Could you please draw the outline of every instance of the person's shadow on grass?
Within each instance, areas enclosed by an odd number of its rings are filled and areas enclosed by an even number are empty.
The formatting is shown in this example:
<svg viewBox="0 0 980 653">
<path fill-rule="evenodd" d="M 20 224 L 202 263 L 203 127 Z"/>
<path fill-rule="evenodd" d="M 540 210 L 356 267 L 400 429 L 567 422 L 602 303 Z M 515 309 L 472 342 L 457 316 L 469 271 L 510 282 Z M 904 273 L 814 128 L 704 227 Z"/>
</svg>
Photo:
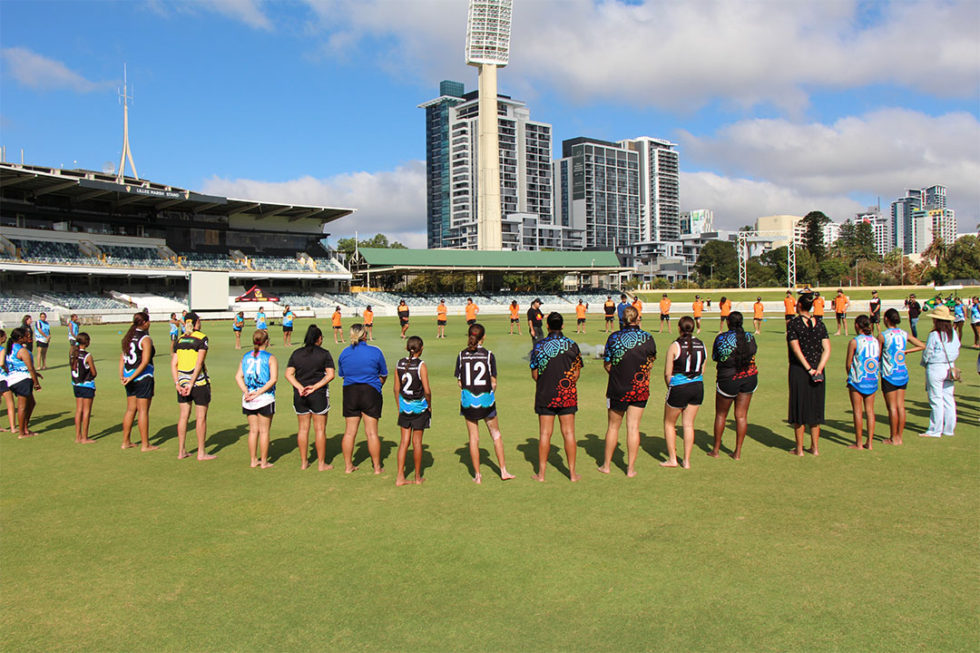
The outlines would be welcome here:
<svg viewBox="0 0 980 653">
<path fill-rule="evenodd" d="M 420 476 L 424 476 L 425 471 L 433 466 L 434 462 L 434 458 L 430 451 L 429 445 L 423 443 L 422 448 L 422 454 Z M 406 454 L 406 468 L 404 472 L 406 479 L 415 472 L 413 452 L 411 444 L 410 444 Z"/>
<path fill-rule="evenodd" d="M 172 424 L 172 425 L 159 429 L 155 435 L 149 437 L 148 439 L 152 445 L 160 446 L 168 441 L 177 438 L 177 424 Z M 194 437 L 196 443 L 196 436 L 193 436 L 192 426 L 188 428 L 189 435 Z M 133 429 L 134 432 L 138 433 L 138 428 L 136 424 L 134 424 Z"/>
<path fill-rule="evenodd" d="M 640 449 L 652 458 L 658 461 L 666 461 L 668 457 L 665 437 L 661 436 L 657 437 L 651 436 L 641 431 L 640 436 Z M 679 456 L 683 455 L 682 433 L 678 432 L 677 444 L 680 448 Z"/>
<path fill-rule="evenodd" d="M 475 476 L 476 470 L 473 469 L 468 444 L 457 449 L 454 453 L 458 454 L 460 464 L 466 467 L 469 472 L 471 477 Z M 487 466 L 499 477 L 501 472 L 499 466 L 492 462 L 488 451 L 482 447 L 479 449 L 480 457 L 480 467 Z"/>
<path fill-rule="evenodd" d="M 584 449 L 587 455 L 593 459 L 597 467 L 604 464 L 605 454 L 605 437 L 591 433 L 587 433 L 584 440 L 578 441 L 577 445 Z M 614 451 L 611 464 L 619 468 L 625 474 L 627 470 L 627 467 L 624 450 L 624 435 L 621 433 L 617 447 Z M 643 446 L 644 435 L 641 431 L 641 449 Z"/>
<path fill-rule="evenodd" d="M 793 450 L 796 446 L 794 437 L 787 437 L 779 434 L 767 427 L 750 421 L 747 428 L 746 437 L 755 441 L 767 447 L 785 450 Z M 731 420 L 731 429 L 726 424 L 726 432 L 731 432 L 731 437 L 735 438 L 734 420 Z M 729 452 L 734 451 L 723 446 L 720 450 Z"/>
<path fill-rule="evenodd" d="M 98 433 L 90 436 L 91 439 L 98 440 L 118 433 L 122 433 L 122 423 L 117 423 L 104 429 Z M 134 429 L 138 434 L 138 426 L 134 423 Z"/>
<path fill-rule="evenodd" d="M 538 474 L 539 455 L 538 452 L 539 438 L 528 438 L 525 442 L 517 446 L 517 450 L 523 453 L 525 461 L 531 466 L 532 474 Z M 561 474 L 570 479 L 571 475 L 563 457 L 561 448 L 553 443 L 550 446 L 547 458 L 547 463 L 558 470 Z M 564 445 L 564 441 L 559 435 L 560 440 Z"/>
<path fill-rule="evenodd" d="M 223 449 L 233 445 L 239 441 L 242 437 L 248 433 L 248 424 L 240 424 L 238 426 L 220 431 L 215 433 L 208 438 L 205 443 L 205 447 L 214 446 L 209 453 L 213 455 L 216 454 Z"/>
<path fill-rule="evenodd" d="M 50 413 L 36 417 L 34 416 L 31 417 L 31 426 L 51 420 L 62 416 L 70 411 L 59 411 L 61 412 Z M 63 420 L 64 424 L 60 424 L 55 427 L 46 427 L 49 428 L 60 428 L 74 423 L 74 417 L 72 416 L 70 420 Z"/>
<path fill-rule="evenodd" d="M 363 439 L 358 442 L 352 456 L 352 463 L 355 467 L 366 461 L 370 461 L 370 455 L 367 441 Z M 380 463 L 383 468 L 385 462 L 397 445 L 396 441 L 383 439 L 379 435 L 381 451 L 380 456 Z"/>
</svg>

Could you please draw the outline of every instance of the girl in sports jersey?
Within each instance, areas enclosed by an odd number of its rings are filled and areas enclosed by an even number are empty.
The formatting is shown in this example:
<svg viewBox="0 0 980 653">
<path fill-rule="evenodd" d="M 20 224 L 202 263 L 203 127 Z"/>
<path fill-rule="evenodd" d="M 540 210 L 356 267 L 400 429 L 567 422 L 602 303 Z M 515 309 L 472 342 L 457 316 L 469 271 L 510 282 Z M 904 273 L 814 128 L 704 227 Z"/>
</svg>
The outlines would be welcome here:
<svg viewBox="0 0 980 653">
<path fill-rule="evenodd" d="M 693 337 L 693 332 L 696 326 L 694 319 L 689 316 L 683 316 L 678 323 L 679 336 L 667 349 L 664 377 L 668 389 L 666 399 L 664 413 L 664 430 L 669 459 L 659 464 L 663 467 L 678 467 L 676 451 L 676 420 L 681 417 L 682 421 L 684 448 L 683 468 L 689 469 L 694 441 L 694 420 L 704 397 L 703 378 L 703 369 L 707 356 L 705 346 L 700 339 Z"/>
<path fill-rule="evenodd" d="M 9 390 L 17 399 L 17 430 L 19 439 L 38 435 L 29 429 L 29 422 L 36 404 L 33 392 L 42 389 L 39 381 L 42 377 L 35 369 L 31 352 L 27 347 L 31 337 L 31 329 L 24 327 L 13 329 L 4 349 L 2 362 Z"/>
<path fill-rule="evenodd" d="M 881 355 L 879 341 L 872 335 L 872 323 L 867 315 L 859 315 L 854 322 L 856 336 L 850 341 L 847 349 L 845 368 L 847 375 L 847 385 L 852 408 L 856 442 L 848 448 L 872 450 L 875 426 L 874 398 L 878 388 L 879 359 Z M 863 412 L 867 414 L 867 445 L 862 445 L 862 434 Z"/>
<path fill-rule="evenodd" d="M 407 339 L 406 348 L 409 355 L 398 361 L 394 381 L 394 393 L 399 405 L 398 423 L 401 430 L 401 439 L 397 453 L 398 470 L 396 480 L 396 486 L 410 484 L 405 478 L 404 468 L 409 440 L 413 444 L 414 484 L 422 484 L 422 439 L 424 430 L 430 427 L 432 397 L 428 379 L 427 367 L 421 357 L 424 345 L 422 338 L 414 335 Z"/>
<path fill-rule="evenodd" d="M 16 411 L 12 393 L 9 389 L 7 381 L 7 376 L 5 363 L 4 346 L 7 341 L 7 335 L 5 331 L 0 328 L 0 361 L 0 396 L 3 400 L 6 407 L 9 422 L 9 432 L 13 433 L 17 433 L 16 418 Z M 8 430 L 0 426 L 0 432 Z"/>
<path fill-rule="evenodd" d="M 150 323 L 148 314 L 140 312 L 134 314 L 133 321 L 122 340 L 122 351 L 119 364 L 119 374 L 120 380 L 126 391 L 127 403 L 122 424 L 123 435 L 122 450 L 137 446 L 130 441 L 134 418 L 137 422 L 141 440 L 141 451 L 145 452 L 158 449 L 158 446 L 150 445 L 148 440 L 150 404 L 154 395 L 154 373 L 153 358 L 155 354 L 155 348 L 149 334 Z"/>
<path fill-rule="evenodd" d="M 717 380 L 715 397 L 714 444 L 708 455 L 717 458 L 719 454 L 723 435 L 729 412 L 733 404 L 736 429 L 736 442 L 734 450 L 730 455 L 734 460 L 740 460 L 742 447 L 748 428 L 747 415 L 753 394 L 758 385 L 758 371 L 755 360 L 758 345 L 753 336 L 744 330 L 742 312 L 732 311 L 727 318 L 728 330 L 718 335 L 713 342 L 712 358 L 716 363 Z"/>
<path fill-rule="evenodd" d="M 243 312 L 239 311 L 234 318 L 232 327 L 234 334 L 236 343 L 235 350 L 241 350 L 241 334 L 244 326 L 245 320 Z M 176 344 L 175 340 L 174 344 Z"/>
<path fill-rule="evenodd" d="M 180 324 L 175 313 L 171 313 L 170 318 L 168 323 L 169 327 L 170 351 L 173 355 L 177 341 L 180 336 Z"/>
<path fill-rule="evenodd" d="M 925 349 L 925 344 L 898 327 L 901 321 L 900 313 L 894 308 L 887 310 L 884 315 L 884 324 L 886 328 L 879 334 L 878 341 L 881 354 L 881 387 L 889 418 L 890 438 L 883 441 L 888 444 L 899 445 L 903 444 L 903 435 L 906 419 L 906 413 L 904 399 L 909 376 L 906 360 L 907 354 Z M 910 342 L 914 347 L 908 348 Z"/>
<path fill-rule="evenodd" d="M 970 303 L 969 311 L 971 327 L 973 331 L 975 341 L 974 348 L 980 348 L 980 297 L 974 296 Z"/>
<path fill-rule="evenodd" d="M 517 335 L 520 335 L 520 315 L 519 317 L 520 310 L 518 302 L 514 299 L 509 307 L 510 319 L 510 330 L 509 335 L 513 335 L 516 327 Z"/>
<path fill-rule="evenodd" d="M 508 480 L 516 478 L 506 470 L 504 450 L 495 407 L 495 390 L 497 385 L 495 356 L 483 347 L 485 328 L 477 322 L 468 327 L 468 343 L 466 348 L 458 355 L 455 368 L 455 376 L 461 389 L 460 414 L 464 417 L 468 434 L 469 448 L 474 475 L 473 481 L 479 485 L 482 481 L 480 470 L 479 421 L 485 421 L 492 439 L 499 466 L 501 479 Z"/>
<path fill-rule="evenodd" d="M 80 324 L 78 320 L 77 314 L 71 314 L 71 315 L 67 324 L 68 330 L 69 352 L 69 366 L 73 358 L 74 350 L 76 346 L 77 337 L 80 328 Z"/>
<path fill-rule="evenodd" d="M 269 338 L 268 332 L 264 330 L 256 330 L 253 334 L 253 351 L 245 354 L 242 358 L 236 374 L 236 381 L 243 394 L 242 401 L 242 413 L 246 415 L 249 429 L 248 444 L 252 468 L 259 467 L 263 469 L 273 466 L 268 460 L 271 423 L 275 412 L 275 388 L 278 376 L 278 363 L 276 357 L 268 352 Z"/>
<path fill-rule="evenodd" d="M 95 380 L 97 372 L 93 356 L 86 350 L 90 344 L 90 338 L 87 333 L 81 332 L 76 335 L 76 347 L 71 361 L 70 370 L 73 392 L 76 399 L 75 424 L 75 442 L 84 444 L 96 442 L 88 437 L 91 410 L 95 394 Z"/>
</svg>

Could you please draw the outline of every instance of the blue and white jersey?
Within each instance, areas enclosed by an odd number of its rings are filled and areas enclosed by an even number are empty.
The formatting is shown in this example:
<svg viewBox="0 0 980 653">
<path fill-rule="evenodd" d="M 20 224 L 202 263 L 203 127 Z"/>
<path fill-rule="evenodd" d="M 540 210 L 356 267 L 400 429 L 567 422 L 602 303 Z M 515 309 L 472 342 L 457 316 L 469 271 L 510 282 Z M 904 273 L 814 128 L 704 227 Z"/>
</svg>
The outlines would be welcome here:
<svg viewBox="0 0 980 653">
<path fill-rule="evenodd" d="M 980 303 L 973 303 L 970 309 L 970 318 L 971 324 L 976 324 L 980 323 Z"/>
<path fill-rule="evenodd" d="M 905 361 L 905 351 L 908 340 L 908 334 L 903 330 L 896 328 L 883 330 L 882 335 L 884 345 L 881 356 L 881 370 L 882 378 L 893 385 L 898 386 L 907 384 L 909 380 L 909 373 Z"/>
<path fill-rule="evenodd" d="M 282 326 L 285 327 L 293 327 L 294 313 L 290 310 L 285 313 L 283 317 Z"/>
<path fill-rule="evenodd" d="M 171 321 L 169 324 L 169 336 L 172 341 L 176 341 L 179 337 L 180 333 L 179 325 L 175 322 Z"/>
<path fill-rule="evenodd" d="M 263 330 L 267 329 L 266 316 L 263 312 L 258 312 L 255 319 L 256 323 L 256 329 L 263 329 Z"/>
<path fill-rule="evenodd" d="M 961 322 L 965 321 L 965 309 L 963 304 L 959 303 L 954 305 L 953 309 L 954 317 L 954 322 Z"/>
<path fill-rule="evenodd" d="M 34 339 L 37 343 L 48 343 L 50 339 L 51 328 L 49 322 L 40 319 L 33 323 Z"/>
<path fill-rule="evenodd" d="M 425 362 L 418 358 L 406 357 L 399 360 L 396 368 L 400 383 L 399 398 L 399 412 L 407 414 L 419 414 L 428 410 L 429 406 L 425 396 L 420 371 Z"/>
<path fill-rule="evenodd" d="M 77 336 L 80 330 L 80 326 L 78 322 L 69 319 L 68 326 L 68 337 L 69 343 L 73 343 L 77 340 Z"/>
<path fill-rule="evenodd" d="M 495 404 L 495 394 L 491 379 L 497 376 L 497 371 L 495 357 L 490 351 L 482 347 L 478 347 L 474 350 L 464 350 L 458 355 L 454 374 L 459 381 L 461 388 L 460 404 L 462 408 L 492 408 Z"/>
<path fill-rule="evenodd" d="M 233 322 L 233 331 L 241 332 L 243 330 L 244 322 L 244 317 L 236 315 Z"/>
<path fill-rule="evenodd" d="M 31 379 L 27 364 L 19 358 L 18 354 L 22 350 L 27 351 L 28 356 L 32 357 L 32 353 L 24 348 L 19 342 L 12 345 L 9 355 L 6 357 L 7 374 L 6 374 L 8 386 L 12 386 L 26 379 Z"/>
<path fill-rule="evenodd" d="M 243 355 L 241 363 L 246 388 L 251 392 L 259 389 L 266 385 L 271 379 L 271 369 L 270 360 L 272 355 L 266 351 L 250 352 Z M 275 384 L 271 389 L 248 402 L 243 398 L 242 404 L 244 408 L 255 409 L 263 407 L 274 402 L 275 398 Z"/>
<path fill-rule="evenodd" d="M 82 349 L 75 353 L 76 359 L 70 371 L 72 383 L 73 387 L 81 387 L 95 389 L 95 382 L 90 365 L 91 355 L 86 350 Z"/>
<path fill-rule="evenodd" d="M 878 378 L 880 347 L 876 338 L 866 335 L 859 335 L 854 338 L 856 346 L 851 365 L 848 371 L 847 385 L 865 395 L 873 394 L 878 389 Z"/>
</svg>

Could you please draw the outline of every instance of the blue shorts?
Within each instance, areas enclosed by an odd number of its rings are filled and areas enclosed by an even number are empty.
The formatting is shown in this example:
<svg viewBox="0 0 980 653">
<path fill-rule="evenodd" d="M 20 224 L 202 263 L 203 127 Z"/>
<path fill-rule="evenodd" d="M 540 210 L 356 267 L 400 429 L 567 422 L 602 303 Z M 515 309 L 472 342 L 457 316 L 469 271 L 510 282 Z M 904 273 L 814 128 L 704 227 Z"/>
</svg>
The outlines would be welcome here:
<svg viewBox="0 0 980 653">
<path fill-rule="evenodd" d="M 76 398 L 93 399 L 95 396 L 95 388 L 80 386 L 73 386 L 73 393 Z"/>
</svg>

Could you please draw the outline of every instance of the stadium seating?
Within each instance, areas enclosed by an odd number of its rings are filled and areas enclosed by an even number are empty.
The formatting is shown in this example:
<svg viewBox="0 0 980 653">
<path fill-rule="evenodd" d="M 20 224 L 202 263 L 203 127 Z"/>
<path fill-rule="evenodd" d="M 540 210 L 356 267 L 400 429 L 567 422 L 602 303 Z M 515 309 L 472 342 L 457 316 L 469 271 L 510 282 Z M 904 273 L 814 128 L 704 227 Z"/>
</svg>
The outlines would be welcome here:
<svg viewBox="0 0 980 653">
<path fill-rule="evenodd" d="M 131 304 L 96 293 L 74 292 L 61 292 L 50 291 L 43 293 L 42 297 L 53 304 L 71 310 L 108 310 L 131 309 Z"/>
<path fill-rule="evenodd" d="M 81 251 L 77 243 L 72 243 L 55 241 L 9 240 L 19 248 L 21 257 L 24 261 L 60 264 L 75 264 L 92 263 L 96 261 Z"/>
<path fill-rule="evenodd" d="M 106 254 L 106 264 L 114 266 L 133 267 L 175 268 L 176 266 L 173 261 L 161 258 L 156 248 L 129 246 L 107 245 L 98 245 L 100 249 Z"/>
<path fill-rule="evenodd" d="M 0 295 L 0 313 L 13 313 L 36 314 L 41 311 L 45 311 L 51 309 L 48 305 L 41 301 L 34 298 L 9 295 Z"/>
<path fill-rule="evenodd" d="M 285 271 L 311 272 L 308 266 L 294 258 L 287 257 L 263 256 L 250 256 L 249 260 L 252 268 L 256 270 Z"/>
<path fill-rule="evenodd" d="M 227 270 L 240 269 L 247 269 L 244 263 L 220 254 L 194 253 L 182 253 L 179 257 L 184 268 L 195 269 Z"/>
</svg>

